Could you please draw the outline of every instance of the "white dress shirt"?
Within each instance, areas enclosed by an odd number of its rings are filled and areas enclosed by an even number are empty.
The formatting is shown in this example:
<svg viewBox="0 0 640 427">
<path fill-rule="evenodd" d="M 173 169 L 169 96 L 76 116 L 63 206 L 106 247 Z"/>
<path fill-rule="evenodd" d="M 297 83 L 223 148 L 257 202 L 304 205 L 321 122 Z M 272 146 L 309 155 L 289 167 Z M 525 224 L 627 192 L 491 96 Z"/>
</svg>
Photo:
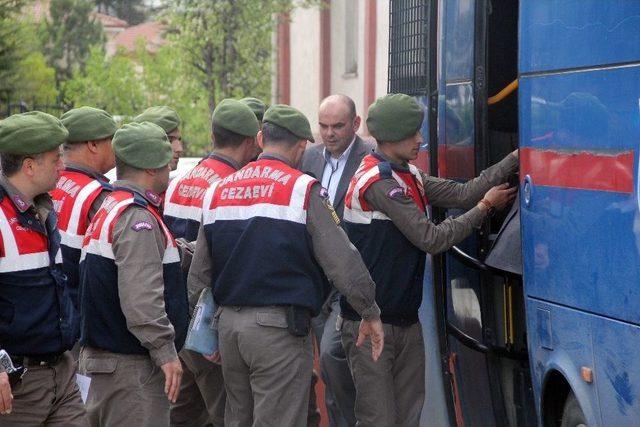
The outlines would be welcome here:
<svg viewBox="0 0 640 427">
<path fill-rule="evenodd" d="M 326 161 L 321 182 L 323 187 L 327 189 L 330 197 L 330 202 L 334 204 L 337 189 L 349 155 L 355 141 L 355 135 L 353 140 L 339 158 L 333 158 L 329 152 L 325 148 L 323 152 Z"/>
</svg>

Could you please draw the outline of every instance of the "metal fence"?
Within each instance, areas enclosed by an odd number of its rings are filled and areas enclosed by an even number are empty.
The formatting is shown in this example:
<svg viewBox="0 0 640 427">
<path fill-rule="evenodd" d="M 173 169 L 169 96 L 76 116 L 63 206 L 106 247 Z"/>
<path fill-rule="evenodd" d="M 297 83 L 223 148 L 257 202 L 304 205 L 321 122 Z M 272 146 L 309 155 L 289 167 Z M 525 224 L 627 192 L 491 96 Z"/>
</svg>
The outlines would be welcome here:
<svg viewBox="0 0 640 427">
<path fill-rule="evenodd" d="M 390 8 L 389 61 L 389 71 L 388 92 L 393 93 L 403 93 L 414 96 L 427 94 L 428 88 L 428 81 L 429 13 L 429 2 L 434 0 L 391 0 Z"/>
</svg>

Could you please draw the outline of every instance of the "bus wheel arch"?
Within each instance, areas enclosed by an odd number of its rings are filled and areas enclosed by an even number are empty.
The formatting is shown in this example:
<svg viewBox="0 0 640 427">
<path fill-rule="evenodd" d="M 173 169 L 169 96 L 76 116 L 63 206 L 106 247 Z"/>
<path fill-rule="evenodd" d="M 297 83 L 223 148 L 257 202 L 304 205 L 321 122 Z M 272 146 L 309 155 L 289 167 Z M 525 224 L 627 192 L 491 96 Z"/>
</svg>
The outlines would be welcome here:
<svg viewBox="0 0 640 427">
<path fill-rule="evenodd" d="M 563 374 L 556 370 L 548 372 L 545 380 L 541 396 L 541 407 L 542 425 L 545 427 L 557 427 L 561 426 L 565 404 L 569 396 L 573 392 L 569 383 Z"/>
</svg>

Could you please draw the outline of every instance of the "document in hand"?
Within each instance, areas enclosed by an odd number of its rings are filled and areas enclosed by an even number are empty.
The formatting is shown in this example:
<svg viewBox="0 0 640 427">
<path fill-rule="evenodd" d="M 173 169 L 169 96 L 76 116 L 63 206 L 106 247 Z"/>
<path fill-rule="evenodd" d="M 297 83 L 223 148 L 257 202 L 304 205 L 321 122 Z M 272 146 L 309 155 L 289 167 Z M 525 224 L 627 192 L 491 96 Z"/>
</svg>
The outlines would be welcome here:
<svg viewBox="0 0 640 427">
<path fill-rule="evenodd" d="M 201 293 L 194 309 L 193 315 L 190 323 L 184 348 L 206 355 L 211 355 L 218 350 L 218 335 L 214 318 L 217 308 L 213 299 L 211 288 L 205 288 Z"/>
</svg>

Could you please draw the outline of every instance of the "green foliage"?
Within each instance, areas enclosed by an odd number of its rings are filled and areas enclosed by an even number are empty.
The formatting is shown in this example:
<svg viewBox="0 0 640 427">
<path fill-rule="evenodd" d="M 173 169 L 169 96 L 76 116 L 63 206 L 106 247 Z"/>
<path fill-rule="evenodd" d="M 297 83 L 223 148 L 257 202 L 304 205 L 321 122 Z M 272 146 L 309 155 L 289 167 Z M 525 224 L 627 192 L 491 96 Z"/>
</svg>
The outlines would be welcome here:
<svg viewBox="0 0 640 427">
<path fill-rule="evenodd" d="M 21 44 L 20 35 L 21 24 L 16 18 L 19 14 L 21 9 L 27 2 L 24 0 L 0 0 L 0 101 L 7 98 L 17 79 L 17 73 L 18 63 L 27 55 Z"/>
<path fill-rule="evenodd" d="M 50 104 L 55 102 L 58 96 L 55 81 L 55 70 L 47 65 L 46 61 L 42 53 L 38 51 L 33 51 L 26 56 L 23 60 L 18 63 L 18 69 L 17 74 L 21 77 L 14 83 L 12 98 L 22 100 L 30 104 Z"/>
<path fill-rule="evenodd" d="M 89 105 L 104 109 L 113 114 L 127 116 L 133 116 L 139 113 L 145 106 L 145 100 L 141 83 L 135 69 L 135 63 L 121 52 L 118 53 L 111 58 L 106 58 L 103 49 L 94 45 L 90 50 L 84 72 L 78 69 L 74 76 L 62 86 L 67 100 L 74 106 Z"/>
<path fill-rule="evenodd" d="M 190 74 L 190 66 L 184 53 L 173 44 L 163 46 L 155 54 L 149 54 L 142 44 L 137 44 L 136 59 L 142 67 L 141 82 L 144 89 L 146 106 L 159 105 L 168 105 L 176 109 L 182 120 L 181 132 L 187 154 L 198 156 L 206 154 L 210 149 L 210 129 L 209 114 L 207 106 L 207 94 L 198 83 Z"/>
<path fill-rule="evenodd" d="M 82 70 L 86 64 L 92 45 L 104 45 L 104 36 L 100 22 L 89 16 L 95 5 L 89 0 L 51 0 L 50 7 L 50 18 L 44 23 L 43 30 L 44 52 L 49 64 L 56 70 L 56 80 L 58 84 L 71 78 L 74 71 L 78 68 Z"/>
<path fill-rule="evenodd" d="M 122 51 L 109 58 L 105 56 L 103 47 L 104 37 L 99 23 L 91 21 L 90 14 L 94 3 L 110 12 L 120 7 L 137 7 L 140 1 L 97 0 L 51 0 L 51 18 L 41 28 L 42 47 L 34 40 L 19 58 L 10 60 L 28 78 L 20 84 L 11 83 L 15 90 L 38 102 L 45 102 L 57 93 L 52 81 L 52 76 L 65 101 L 71 106 L 90 105 L 104 109 L 127 120 L 153 105 L 168 105 L 176 109 L 183 120 L 182 131 L 187 155 L 204 155 L 210 148 L 210 114 L 222 98 L 253 96 L 267 101 L 271 98 L 272 36 L 277 24 L 275 16 L 292 8 L 294 0 L 164 0 L 168 30 L 166 45 L 151 53 L 140 43 L 133 55 Z M 318 4 L 321 0 L 296 1 L 296 5 Z M 4 15 L 0 10 L 0 36 Z M 41 51 L 54 71 L 45 65 Z M 31 27 L 28 32 L 32 40 L 35 33 Z M 135 23 L 118 12 L 121 18 Z M 25 42 L 16 35 L 16 41 Z"/>
<path fill-rule="evenodd" d="M 274 14 L 289 10 L 292 4 L 291 0 L 265 0 L 257 2 L 250 0 L 219 0 L 214 2 L 206 0 L 175 0 L 173 10 L 169 17 L 170 25 L 174 39 L 180 48 L 186 55 L 191 67 L 191 73 L 199 82 L 208 95 L 209 110 L 212 111 L 219 100 L 230 97 L 252 96 L 265 99 L 270 98 L 271 76 L 271 36 L 275 26 Z"/>
</svg>

